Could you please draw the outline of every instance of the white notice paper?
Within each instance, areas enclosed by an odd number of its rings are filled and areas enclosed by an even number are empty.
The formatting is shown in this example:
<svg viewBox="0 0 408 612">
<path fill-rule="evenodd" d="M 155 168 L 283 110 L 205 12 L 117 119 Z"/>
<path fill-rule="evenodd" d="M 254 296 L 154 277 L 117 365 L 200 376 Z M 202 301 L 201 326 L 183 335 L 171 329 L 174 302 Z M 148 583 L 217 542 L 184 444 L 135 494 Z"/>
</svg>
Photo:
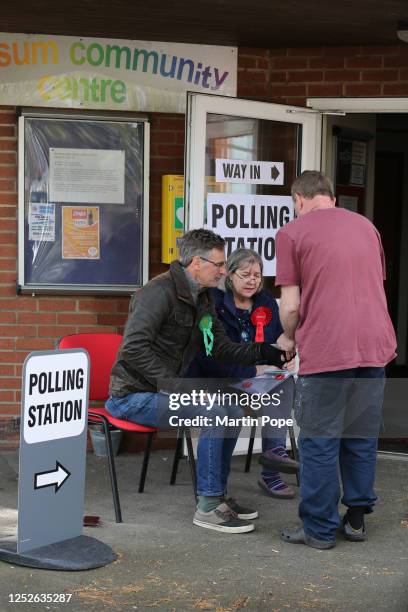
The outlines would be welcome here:
<svg viewBox="0 0 408 612">
<path fill-rule="evenodd" d="M 124 204 L 125 152 L 121 150 L 50 148 L 50 157 L 49 200 L 55 202 L 113 204 Z"/>
<path fill-rule="evenodd" d="M 357 141 L 355 139 L 352 143 L 352 158 L 351 160 L 352 164 L 357 164 L 366 165 L 366 155 L 367 147 L 366 142 L 362 141 Z"/>
<path fill-rule="evenodd" d="M 32 241 L 55 242 L 55 204 L 51 203 L 45 203 L 29 202 L 29 209 L 28 221 L 29 227 L 29 240 Z"/>
<path fill-rule="evenodd" d="M 255 250 L 264 259 L 264 276 L 276 276 L 276 258 L 275 237 L 278 230 L 294 218 L 294 211 L 292 198 L 288 196 L 213 193 L 207 193 L 207 228 L 222 236 L 226 240 L 227 256 L 238 248 L 247 248 Z"/>
<path fill-rule="evenodd" d="M 365 166 L 356 164 L 352 164 L 351 167 L 350 180 L 350 184 L 353 185 L 364 186 L 365 182 Z"/>
</svg>

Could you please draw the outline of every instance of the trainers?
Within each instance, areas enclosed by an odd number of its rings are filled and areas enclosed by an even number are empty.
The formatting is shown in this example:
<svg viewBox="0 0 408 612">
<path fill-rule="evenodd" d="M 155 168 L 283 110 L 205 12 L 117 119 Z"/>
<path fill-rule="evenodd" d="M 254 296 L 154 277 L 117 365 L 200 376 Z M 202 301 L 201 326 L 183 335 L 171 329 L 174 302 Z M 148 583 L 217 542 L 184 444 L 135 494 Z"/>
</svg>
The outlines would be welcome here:
<svg viewBox="0 0 408 612">
<path fill-rule="evenodd" d="M 288 473 L 296 473 L 299 469 L 300 463 L 293 459 L 286 454 L 280 455 L 276 453 L 271 450 L 267 450 L 260 456 L 258 460 L 261 465 L 267 468 L 272 471 L 276 471 Z"/>
<path fill-rule="evenodd" d="M 246 533 L 254 530 L 254 525 L 246 520 L 239 519 L 233 510 L 224 502 L 210 512 L 203 512 L 197 508 L 193 518 L 193 524 L 205 528 L 227 533 Z"/>
<path fill-rule="evenodd" d="M 276 487 L 269 485 L 262 476 L 258 480 L 258 484 L 261 489 L 268 495 L 275 498 L 280 499 L 293 499 L 295 496 L 295 491 L 292 487 L 281 481 L 281 486 Z"/>
<path fill-rule="evenodd" d="M 237 516 L 237 518 L 242 519 L 257 519 L 259 516 L 258 511 L 249 508 L 241 505 L 232 497 L 224 497 L 224 503 L 226 503 Z"/>
</svg>

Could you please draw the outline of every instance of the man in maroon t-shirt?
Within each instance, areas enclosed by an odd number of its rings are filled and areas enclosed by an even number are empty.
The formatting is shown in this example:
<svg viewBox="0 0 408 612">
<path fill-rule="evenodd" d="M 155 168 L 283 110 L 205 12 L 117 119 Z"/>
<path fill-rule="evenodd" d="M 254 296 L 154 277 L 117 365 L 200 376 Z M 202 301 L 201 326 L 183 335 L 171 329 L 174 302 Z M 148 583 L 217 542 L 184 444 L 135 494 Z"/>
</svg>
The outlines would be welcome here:
<svg viewBox="0 0 408 612">
<path fill-rule="evenodd" d="M 384 256 L 379 233 L 367 218 L 336 206 L 331 181 L 319 171 L 304 171 L 292 185 L 292 194 L 298 218 L 284 226 L 276 235 L 277 269 L 276 284 L 281 286 L 280 318 L 288 340 L 287 351 L 297 344 L 300 362 L 295 415 L 300 428 L 299 445 L 301 464 L 301 500 L 298 513 L 304 525 L 295 531 L 285 530 L 280 534 L 283 540 L 293 543 L 303 543 L 316 548 L 332 548 L 335 544 L 335 533 L 340 523 L 338 508 L 340 493 L 338 466 L 339 461 L 343 488 L 342 502 L 348 509 L 343 519 L 342 530 L 347 541 L 362 541 L 366 537 L 364 514 L 371 512 L 376 499 L 374 487 L 378 435 L 380 427 L 384 385 L 384 366 L 395 357 L 396 338 L 388 312 L 383 284 L 385 276 Z"/>
</svg>

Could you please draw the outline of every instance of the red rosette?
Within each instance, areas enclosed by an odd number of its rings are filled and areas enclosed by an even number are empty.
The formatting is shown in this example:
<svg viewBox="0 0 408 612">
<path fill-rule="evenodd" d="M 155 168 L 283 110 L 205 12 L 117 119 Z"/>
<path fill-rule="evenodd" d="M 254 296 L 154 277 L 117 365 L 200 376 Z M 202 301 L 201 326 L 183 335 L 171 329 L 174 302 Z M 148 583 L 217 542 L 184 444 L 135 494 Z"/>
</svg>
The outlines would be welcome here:
<svg viewBox="0 0 408 612">
<path fill-rule="evenodd" d="M 264 327 L 269 324 L 272 319 L 272 311 L 269 307 L 260 306 L 253 311 L 251 315 L 251 321 L 256 328 L 255 342 L 264 342 Z"/>
</svg>

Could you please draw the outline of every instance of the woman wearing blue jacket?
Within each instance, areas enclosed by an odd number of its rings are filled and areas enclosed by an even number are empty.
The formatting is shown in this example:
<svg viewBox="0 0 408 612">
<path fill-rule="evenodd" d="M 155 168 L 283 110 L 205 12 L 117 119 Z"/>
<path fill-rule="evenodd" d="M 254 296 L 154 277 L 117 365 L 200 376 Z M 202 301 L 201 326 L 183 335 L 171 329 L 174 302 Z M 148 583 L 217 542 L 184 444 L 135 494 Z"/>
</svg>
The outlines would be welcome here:
<svg viewBox="0 0 408 612">
<path fill-rule="evenodd" d="M 218 316 L 231 340 L 238 342 L 247 342 L 260 341 L 256 336 L 256 318 L 261 315 L 264 342 L 279 343 L 279 337 L 284 333 L 280 323 L 278 304 L 272 295 L 262 288 L 262 273 L 263 265 L 262 258 L 254 251 L 247 249 L 238 249 L 231 254 L 226 263 L 227 275 L 225 281 L 225 291 L 218 289 L 211 290 Z M 196 378 L 250 378 L 261 374 L 273 367 L 265 365 L 247 366 L 219 363 L 201 353 L 190 366 L 189 376 Z M 264 429 L 262 439 L 262 463 L 280 467 L 284 471 L 291 471 L 299 465 L 286 454 L 286 431 L 279 430 L 279 437 L 272 436 Z M 294 497 L 295 493 L 294 489 L 283 481 L 279 472 L 264 467 L 258 482 L 262 490 L 270 496 L 281 499 L 289 499 Z M 282 383 L 282 388 L 287 388 L 283 395 L 285 401 L 291 406 L 293 390 L 292 380 Z"/>
</svg>

